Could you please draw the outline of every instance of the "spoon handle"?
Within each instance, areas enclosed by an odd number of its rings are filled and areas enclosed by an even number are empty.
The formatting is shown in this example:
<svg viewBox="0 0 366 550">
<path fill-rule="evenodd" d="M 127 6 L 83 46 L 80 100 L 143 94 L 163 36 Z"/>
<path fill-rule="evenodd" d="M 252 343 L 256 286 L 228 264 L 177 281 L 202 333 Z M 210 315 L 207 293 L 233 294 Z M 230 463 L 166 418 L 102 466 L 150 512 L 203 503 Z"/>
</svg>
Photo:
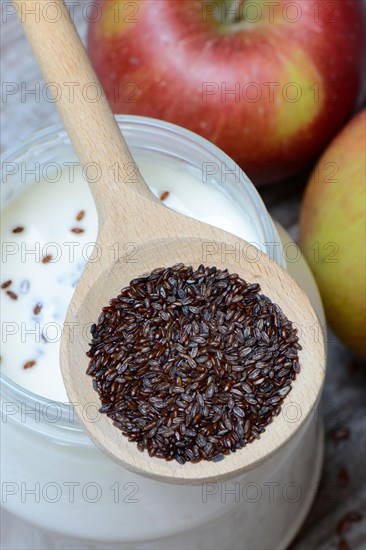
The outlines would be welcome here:
<svg viewBox="0 0 366 550">
<path fill-rule="evenodd" d="M 124 185 L 132 184 L 133 188 L 151 199 L 152 195 L 133 160 L 131 154 L 112 113 L 100 83 L 92 67 L 84 47 L 76 30 L 64 1 L 58 0 L 51 5 L 38 0 L 13 0 L 19 18 L 53 96 L 68 133 L 81 163 L 84 167 L 84 173 L 88 180 L 97 206 L 100 222 L 105 220 L 117 193 L 121 193 Z M 48 10 L 43 8 L 48 4 Z"/>
</svg>

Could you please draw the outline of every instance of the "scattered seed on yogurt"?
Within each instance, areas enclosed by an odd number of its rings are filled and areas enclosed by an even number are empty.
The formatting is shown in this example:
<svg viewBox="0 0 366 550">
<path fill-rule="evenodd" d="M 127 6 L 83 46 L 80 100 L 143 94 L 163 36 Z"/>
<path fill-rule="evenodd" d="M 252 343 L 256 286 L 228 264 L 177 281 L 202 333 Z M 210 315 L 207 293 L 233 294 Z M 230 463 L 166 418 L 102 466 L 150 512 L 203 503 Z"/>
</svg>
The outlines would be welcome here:
<svg viewBox="0 0 366 550">
<path fill-rule="evenodd" d="M 164 191 L 160 196 L 160 200 L 163 201 L 164 201 L 169 197 L 170 193 L 169 191 Z"/>
<path fill-rule="evenodd" d="M 80 210 L 77 215 L 76 218 L 77 221 L 81 221 L 85 216 L 85 212 L 84 210 Z"/>
<path fill-rule="evenodd" d="M 84 233 L 85 230 L 83 228 L 75 227 L 71 229 L 71 232 L 75 234 L 79 234 Z"/>
<path fill-rule="evenodd" d="M 41 303 L 37 303 L 33 310 L 34 315 L 39 315 L 42 309 L 42 305 Z"/>
<path fill-rule="evenodd" d="M 31 360 L 24 364 L 23 369 L 27 369 L 31 368 L 36 365 L 36 361 L 35 360 Z"/>
<path fill-rule="evenodd" d="M 15 234 L 20 233 L 24 231 L 24 226 L 18 226 L 16 227 L 11 231 Z"/>
<path fill-rule="evenodd" d="M 12 280 L 7 280 L 9 281 L 5 281 L 1 286 L 2 289 L 6 289 L 10 287 L 12 283 Z"/>
<path fill-rule="evenodd" d="M 12 291 L 8 291 L 6 292 L 9 297 L 13 300 L 17 300 L 18 299 L 18 295 Z"/>
<path fill-rule="evenodd" d="M 43 256 L 42 263 L 46 264 L 50 262 L 52 259 L 53 258 L 52 255 L 48 255 L 44 257 Z"/>
</svg>

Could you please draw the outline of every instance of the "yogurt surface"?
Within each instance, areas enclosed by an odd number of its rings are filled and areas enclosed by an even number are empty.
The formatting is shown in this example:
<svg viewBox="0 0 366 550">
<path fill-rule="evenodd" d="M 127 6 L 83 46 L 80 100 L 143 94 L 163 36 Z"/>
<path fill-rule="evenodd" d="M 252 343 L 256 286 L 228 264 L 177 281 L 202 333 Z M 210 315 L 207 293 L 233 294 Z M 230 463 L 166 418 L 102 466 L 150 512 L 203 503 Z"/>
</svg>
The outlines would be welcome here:
<svg viewBox="0 0 366 550">
<path fill-rule="evenodd" d="M 2 334 L 1 369 L 5 375 L 21 386 L 37 394 L 54 401 L 68 401 L 59 366 L 59 350 L 62 327 L 70 301 L 85 264 L 92 252 L 97 236 L 98 219 L 92 195 L 80 168 L 76 168 L 72 179 L 66 170 L 57 182 L 43 181 L 33 184 L 22 191 L 6 205 L 2 214 L 1 229 L 2 240 L 1 301 Z M 145 179 L 156 196 L 162 199 L 165 205 L 177 211 L 230 232 L 252 243 L 259 241 L 249 215 L 217 187 L 202 183 L 200 171 L 186 171 L 170 161 L 163 162 L 159 159 L 135 155 L 137 163 Z"/>
</svg>

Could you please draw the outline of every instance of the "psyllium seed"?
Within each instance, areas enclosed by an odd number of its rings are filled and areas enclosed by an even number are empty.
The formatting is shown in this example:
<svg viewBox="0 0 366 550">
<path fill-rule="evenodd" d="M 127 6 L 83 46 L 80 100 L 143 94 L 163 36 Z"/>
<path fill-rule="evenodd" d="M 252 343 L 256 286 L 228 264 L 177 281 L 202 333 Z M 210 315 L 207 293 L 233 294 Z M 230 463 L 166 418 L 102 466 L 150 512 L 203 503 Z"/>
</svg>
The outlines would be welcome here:
<svg viewBox="0 0 366 550">
<path fill-rule="evenodd" d="M 160 201 L 164 201 L 169 197 L 170 193 L 169 191 L 164 191 L 160 196 Z"/>
<path fill-rule="evenodd" d="M 22 226 L 18 226 L 16 227 L 11 231 L 15 234 L 20 233 L 24 231 L 24 227 Z"/>
<path fill-rule="evenodd" d="M 9 289 L 6 293 L 9 297 L 10 298 L 13 300 L 17 300 L 18 299 L 18 295 L 12 291 L 9 291 Z"/>
<path fill-rule="evenodd" d="M 339 541 L 338 546 L 338 550 L 350 550 L 350 547 L 347 542 L 344 538 L 341 538 Z"/>
<path fill-rule="evenodd" d="M 341 441 L 349 439 L 350 435 L 350 430 L 346 427 L 338 427 L 333 433 L 333 437 L 335 440 L 336 441 Z"/>
<path fill-rule="evenodd" d="M 75 227 L 71 229 L 71 233 L 72 232 L 75 234 L 79 234 L 84 233 L 84 229 L 79 227 Z"/>
<path fill-rule="evenodd" d="M 32 360 L 30 361 L 29 361 L 23 365 L 23 369 L 28 369 L 33 367 L 34 365 L 35 367 L 36 361 Z"/>
<path fill-rule="evenodd" d="M 347 532 L 350 527 L 352 523 L 361 521 L 363 519 L 363 515 L 360 512 L 356 511 L 350 511 L 345 514 L 339 521 L 337 525 L 337 532 L 339 535 L 343 535 L 346 531 Z"/>
<path fill-rule="evenodd" d="M 299 371 L 299 343 L 296 329 L 278 306 L 260 292 L 259 284 L 248 284 L 236 274 L 201 265 L 198 270 L 179 264 L 173 267 L 156 269 L 146 276 L 134 280 L 102 310 L 97 323 L 91 327 L 92 340 L 88 354 L 90 362 L 86 373 L 93 377 L 93 385 L 101 400 L 100 412 L 106 414 L 130 441 L 136 443 L 139 450 L 148 452 L 150 456 L 176 461 L 181 464 L 203 460 L 217 461 L 257 439 L 280 411 L 282 403 Z"/>
<path fill-rule="evenodd" d="M 12 283 L 12 280 L 8 280 L 4 282 L 1 286 L 2 289 L 6 289 L 10 287 Z"/>
<path fill-rule="evenodd" d="M 344 468 L 343 468 L 339 471 L 338 476 L 338 482 L 339 486 L 344 487 L 348 485 L 349 483 L 349 476 L 348 471 Z"/>
<path fill-rule="evenodd" d="M 85 212 L 84 210 L 80 210 L 77 215 L 76 218 L 77 221 L 81 221 L 85 216 Z"/>
<path fill-rule="evenodd" d="M 52 258 L 52 255 L 46 255 L 46 256 L 42 258 L 42 262 L 43 264 L 47 264 L 47 263 L 51 262 Z"/>
<path fill-rule="evenodd" d="M 33 311 L 34 315 L 39 315 L 41 311 L 42 307 L 42 304 L 41 303 L 37 303 L 34 308 Z"/>
</svg>

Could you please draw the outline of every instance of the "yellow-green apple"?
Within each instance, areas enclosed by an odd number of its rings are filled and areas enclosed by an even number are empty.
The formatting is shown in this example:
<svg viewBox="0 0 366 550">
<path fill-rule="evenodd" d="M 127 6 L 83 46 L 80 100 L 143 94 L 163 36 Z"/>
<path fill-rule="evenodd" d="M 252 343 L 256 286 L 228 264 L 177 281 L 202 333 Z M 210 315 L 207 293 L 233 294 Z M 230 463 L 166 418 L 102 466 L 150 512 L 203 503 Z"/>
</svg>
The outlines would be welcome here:
<svg viewBox="0 0 366 550">
<path fill-rule="evenodd" d="M 310 264 L 318 284 L 324 302 L 327 318 L 334 330 L 351 350 L 362 357 L 366 357 L 366 261 L 365 244 L 366 222 L 366 109 L 364 109 L 336 136 L 320 159 L 310 178 L 305 194 L 301 212 L 300 225 L 300 240 L 302 249 Z"/>
<path fill-rule="evenodd" d="M 256 184 L 269 183 L 294 174 L 316 159 L 333 136 L 352 115 L 360 92 L 363 48 L 362 39 L 363 2 L 353 0 L 227 0 L 101 0 L 88 31 L 88 52 L 115 113 L 139 114 L 166 120 L 190 129 L 212 141 L 239 163 Z"/>
</svg>

